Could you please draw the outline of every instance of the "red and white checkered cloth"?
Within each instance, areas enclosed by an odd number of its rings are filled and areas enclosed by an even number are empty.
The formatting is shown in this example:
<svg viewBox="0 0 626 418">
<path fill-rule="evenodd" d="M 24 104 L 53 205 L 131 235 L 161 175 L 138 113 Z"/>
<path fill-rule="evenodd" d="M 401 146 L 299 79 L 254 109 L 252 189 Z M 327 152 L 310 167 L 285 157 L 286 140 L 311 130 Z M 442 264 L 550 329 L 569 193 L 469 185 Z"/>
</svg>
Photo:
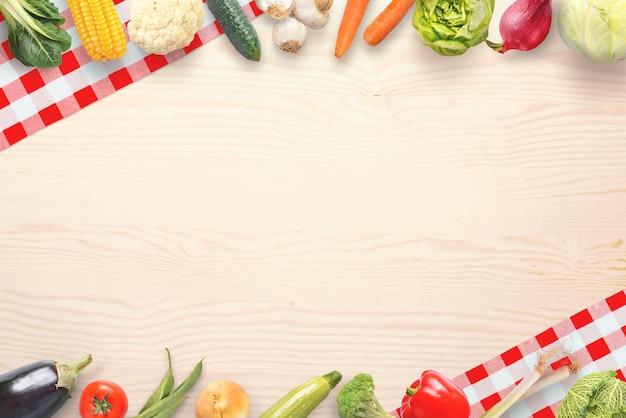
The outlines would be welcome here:
<svg viewBox="0 0 626 418">
<path fill-rule="evenodd" d="M 504 416 L 511 418 L 554 418 L 559 404 L 575 381 L 583 375 L 596 371 L 614 370 L 623 381 L 626 374 L 626 289 L 576 314 L 517 346 L 455 378 L 454 381 L 463 388 L 473 406 L 471 418 L 478 417 L 510 392 L 516 384 L 532 371 L 536 366 L 539 352 L 559 342 L 582 364 L 579 373 L 534 395 L 519 403 Z"/>
<path fill-rule="evenodd" d="M 63 56 L 63 62 L 58 68 L 40 69 L 25 66 L 15 59 L 9 50 L 7 26 L 0 14 L 0 151 L 33 133 L 62 119 L 98 100 L 132 83 L 187 54 L 221 34 L 222 30 L 216 22 L 207 7 L 203 25 L 189 46 L 164 56 L 147 54 L 130 42 L 126 55 L 121 59 L 100 63 L 92 61 L 85 52 L 75 30 L 74 23 L 65 0 L 52 0 L 66 21 L 62 27 L 72 36 L 72 46 Z M 238 0 L 251 20 L 262 13 L 253 0 Z M 129 9 L 127 0 L 115 0 L 117 9 L 123 22 L 128 23 L 129 17 Z"/>
<path fill-rule="evenodd" d="M 453 379 L 465 392 L 472 406 L 470 418 L 478 418 L 510 392 L 522 379 L 531 373 L 537 364 L 539 353 L 561 344 L 581 366 L 578 373 L 535 394 L 520 402 L 503 415 L 504 418 L 555 418 L 559 404 L 573 384 L 582 376 L 592 372 L 613 370 L 617 372 L 617 377 L 626 381 L 626 289 L 575 314 L 532 338 Z M 565 363 L 566 359 L 558 359 L 551 365 L 554 370 Z M 400 413 L 396 410 L 389 413 L 397 418 Z"/>
</svg>

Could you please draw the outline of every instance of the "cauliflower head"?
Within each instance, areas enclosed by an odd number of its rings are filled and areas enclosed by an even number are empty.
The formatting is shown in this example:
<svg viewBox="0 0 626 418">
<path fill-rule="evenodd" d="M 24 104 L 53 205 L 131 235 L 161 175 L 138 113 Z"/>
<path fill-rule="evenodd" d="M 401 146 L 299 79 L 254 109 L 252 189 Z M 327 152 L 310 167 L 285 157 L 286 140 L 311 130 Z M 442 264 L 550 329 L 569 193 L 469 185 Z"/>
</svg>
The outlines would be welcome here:
<svg viewBox="0 0 626 418">
<path fill-rule="evenodd" d="M 129 8 L 130 18 L 127 28 L 130 41 L 148 53 L 163 55 L 188 46 L 203 24 L 205 16 L 202 0 L 131 0 Z"/>
</svg>

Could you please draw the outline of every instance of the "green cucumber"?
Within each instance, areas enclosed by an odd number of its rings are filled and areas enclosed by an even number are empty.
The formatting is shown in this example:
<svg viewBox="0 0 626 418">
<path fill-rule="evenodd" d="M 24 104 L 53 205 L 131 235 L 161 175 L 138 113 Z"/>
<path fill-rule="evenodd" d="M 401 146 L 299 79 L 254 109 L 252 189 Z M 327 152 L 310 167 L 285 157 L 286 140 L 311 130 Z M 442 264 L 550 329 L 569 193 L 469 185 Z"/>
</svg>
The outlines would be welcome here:
<svg viewBox="0 0 626 418">
<path fill-rule="evenodd" d="M 206 0 L 208 8 L 230 42 L 239 53 L 246 58 L 253 61 L 260 61 L 261 53 L 261 47 L 258 35 L 250 20 L 237 0 Z"/>
<path fill-rule="evenodd" d="M 294 388 L 268 409 L 261 414 L 259 418 L 307 418 L 312 412 L 321 402 L 327 398 L 331 390 L 336 387 L 343 377 L 338 371 L 333 371 L 323 376 L 319 376 L 311 379 Z"/>
</svg>

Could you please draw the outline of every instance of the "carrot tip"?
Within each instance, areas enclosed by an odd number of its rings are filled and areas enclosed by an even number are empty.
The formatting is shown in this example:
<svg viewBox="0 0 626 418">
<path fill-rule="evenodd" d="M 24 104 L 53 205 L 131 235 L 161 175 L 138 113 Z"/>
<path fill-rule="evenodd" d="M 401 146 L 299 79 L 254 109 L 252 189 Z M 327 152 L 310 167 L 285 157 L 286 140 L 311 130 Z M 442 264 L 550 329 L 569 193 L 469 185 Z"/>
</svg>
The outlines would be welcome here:
<svg viewBox="0 0 626 418">
<path fill-rule="evenodd" d="M 367 38 L 364 37 L 364 41 L 369 45 L 371 46 L 375 46 L 377 45 L 382 41 L 380 40 L 374 40 Z"/>
</svg>

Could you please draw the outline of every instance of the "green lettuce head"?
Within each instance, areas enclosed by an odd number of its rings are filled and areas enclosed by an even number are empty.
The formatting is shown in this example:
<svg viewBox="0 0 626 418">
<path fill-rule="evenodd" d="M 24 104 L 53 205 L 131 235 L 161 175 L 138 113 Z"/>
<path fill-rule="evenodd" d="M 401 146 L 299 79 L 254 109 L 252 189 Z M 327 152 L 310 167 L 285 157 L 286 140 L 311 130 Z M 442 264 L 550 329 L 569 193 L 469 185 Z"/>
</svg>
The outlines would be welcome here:
<svg viewBox="0 0 626 418">
<path fill-rule="evenodd" d="M 569 47 L 581 53 L 591 60 L 598 62 L 611 62 L 626 59 L 626 1 L 620 0 L 565 0 L 559 11 L 557 23 L 560 36 Z"/>
<path fill-rule="evenodd" d="M 616 379 L 616 371 L 605 371 L 601 372 L 594 372 L 582 377 L 572 386 L 559 406 L 557 413 L 557 418 L 619 418 L 626 417 L 626 382 Z"/>
<path fill-rule="evenodd" d="M 481 43 L 487 38 L 489 26 L 493 13 L 495 0 L 417 0 L 412 23 L 425 44 L 441 55 L 448 56 L 462 55 L 469 48 Z"/>
</svg>

